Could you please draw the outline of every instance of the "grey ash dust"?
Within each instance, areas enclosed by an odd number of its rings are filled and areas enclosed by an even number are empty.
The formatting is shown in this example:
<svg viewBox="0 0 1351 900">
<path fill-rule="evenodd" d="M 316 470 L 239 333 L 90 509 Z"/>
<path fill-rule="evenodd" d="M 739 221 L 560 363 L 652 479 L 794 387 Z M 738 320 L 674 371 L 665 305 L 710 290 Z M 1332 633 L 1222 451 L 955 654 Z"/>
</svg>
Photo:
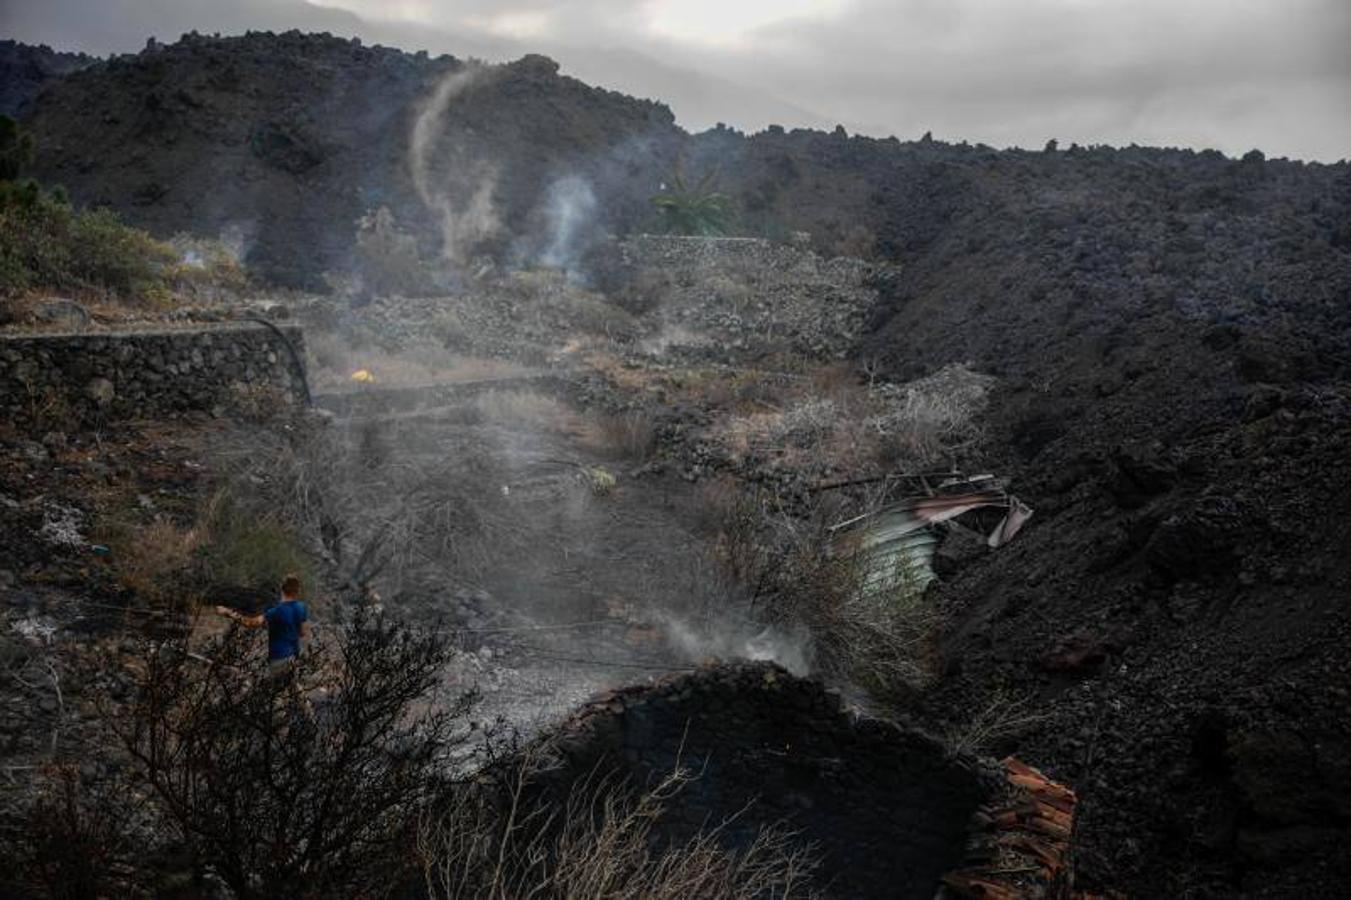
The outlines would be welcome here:
<svg viewBox="0 0 1351 900">
<path fill-rule="evenodd" d="M 349 521 L 344 551 L 354 574 L 374 588 L 386 613 L 451 634 L 461 651 L 447 674 L 452 686 L 477 687 L 484 697 L 477 714 L 485 722 L 502 717 L 511 727 L 533 732 L 602 690 L 694 667 L 713 658 L 774 656 L 774 649 L 754 640 L 762 629 L 751 622 L 739 589 L 722 574 L 699 527 L 699 490 L 658 465 L 640 463 L 613 449 L 594 420 L 524 379 L 505 379 L 502 384 L 409 410 L 390 411 L 378 388 L 357 396 L 323 438 L 335 445 L 337 467 L 327 479 Z"/>
</svg>

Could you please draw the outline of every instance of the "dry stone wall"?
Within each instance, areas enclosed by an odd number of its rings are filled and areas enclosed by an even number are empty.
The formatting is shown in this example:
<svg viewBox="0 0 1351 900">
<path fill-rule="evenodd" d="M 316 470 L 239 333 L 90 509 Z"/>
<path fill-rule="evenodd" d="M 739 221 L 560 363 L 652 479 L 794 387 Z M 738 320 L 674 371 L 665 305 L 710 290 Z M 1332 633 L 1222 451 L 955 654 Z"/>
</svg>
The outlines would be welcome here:
<svg viewBox="0 0 1351 900">
<path fill-rule="evenodd" d="M 277 407 L 301 402 L 306 398 L 303 335 L 297 326 L 282 326 L 276 331 L 261 324 L 242 323 L 202 328 L 109 333 L 16 334 L 0 337 L 0 413 L 21 426 L 89 425 L 107 421 L 161 417 L 190 411 L 264 414 Z"/>
<path fill-rule="evenodd" d="M 714 238 L 644 235 L 625 240 L 620 249 L 631 290 L 647 294 L 642 301 L 653 306 L 677 341 L 700 341 L 728 353 L 753 353 L 787 349 L 817 359 L 843 359 L 859 340 L 879 298 L 877 278 L 895 269 L 848 257 L 824 258 L 802 245 L 751 238 Z"/>
</svg>

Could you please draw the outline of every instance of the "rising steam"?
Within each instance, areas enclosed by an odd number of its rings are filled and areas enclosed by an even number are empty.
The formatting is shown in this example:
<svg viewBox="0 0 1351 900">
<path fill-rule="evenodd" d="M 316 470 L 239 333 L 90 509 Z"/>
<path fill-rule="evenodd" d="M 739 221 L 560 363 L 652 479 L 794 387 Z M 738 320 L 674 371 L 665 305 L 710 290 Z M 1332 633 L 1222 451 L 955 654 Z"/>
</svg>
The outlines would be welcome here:
<svg viewBox="0 0 1351 900">
<path fill-rule="evenodd" d="M 571 175 L 559 179 L 550 186 L 545 210 L 548 233 L 548 243 L 540 257 L 540 262 L 546 266 L 563 269 L 571 274 L 580 271 L 582 256 L 592 243 L 596 226 L 597 200 L 590 183 L 580 176 Z"/>
<path fill-rule="evenodd" d="M 476 245 L 499 230 L 500 224 L 494 202 L 498 173 L 494 166 L 471 155 L 463 137 L 456 135 L 447 140 L 448 114 L 458 98 L 491 77 L 493 70 L 481 65 L 469 65 L 442 79 L 417 116 L 410 137 L 409 160 L 414 186 L 424 205 L 440 217 L 443 258 L 454 263 L 464 263 Z M 432 159 L 434 154 L 449 161 L 448 170 L 434 170 Z"/>
</svg>

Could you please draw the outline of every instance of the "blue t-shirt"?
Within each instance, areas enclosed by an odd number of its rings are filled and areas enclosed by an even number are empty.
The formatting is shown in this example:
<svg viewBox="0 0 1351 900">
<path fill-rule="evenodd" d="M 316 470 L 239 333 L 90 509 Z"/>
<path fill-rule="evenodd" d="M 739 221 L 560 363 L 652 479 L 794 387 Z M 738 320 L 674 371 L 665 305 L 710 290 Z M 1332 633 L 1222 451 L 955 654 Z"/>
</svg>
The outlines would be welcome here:
<svg viewBox="0 0 1351 900">
<path fill-rule="evenodd" d="M 268 631 L 268 659 L 274 661 L 297 656 L 300 650 L 301 624 L 309 619 L 307 609 L 302 600 L 284 600 L 270 607 L 264 613 Z"/>
</svg>

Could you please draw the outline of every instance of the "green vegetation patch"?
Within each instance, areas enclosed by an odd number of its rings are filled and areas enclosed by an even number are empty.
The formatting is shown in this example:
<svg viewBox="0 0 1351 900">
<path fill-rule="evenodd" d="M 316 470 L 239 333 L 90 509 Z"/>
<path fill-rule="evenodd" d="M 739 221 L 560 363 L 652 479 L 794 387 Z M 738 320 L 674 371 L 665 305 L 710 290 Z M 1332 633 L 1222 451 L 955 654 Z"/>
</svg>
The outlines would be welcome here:
<svg viewBox="0 0 1351 900">
<path fill-rule="evenodd" d="M 61 188 L 45 189 L 34 181 L 17 177 L 32 158 L 33 144 L 12 119 L 0 115 L 0 294 L 11 296 L 38 289 L 100 291 L 126 299 L 133 298 L 156 300 L 167 297 L 169 268 L 180 261 L 175 249 L 140 230 L 126 226 L 111 210 L 77 210 Z"/>
</svg>

